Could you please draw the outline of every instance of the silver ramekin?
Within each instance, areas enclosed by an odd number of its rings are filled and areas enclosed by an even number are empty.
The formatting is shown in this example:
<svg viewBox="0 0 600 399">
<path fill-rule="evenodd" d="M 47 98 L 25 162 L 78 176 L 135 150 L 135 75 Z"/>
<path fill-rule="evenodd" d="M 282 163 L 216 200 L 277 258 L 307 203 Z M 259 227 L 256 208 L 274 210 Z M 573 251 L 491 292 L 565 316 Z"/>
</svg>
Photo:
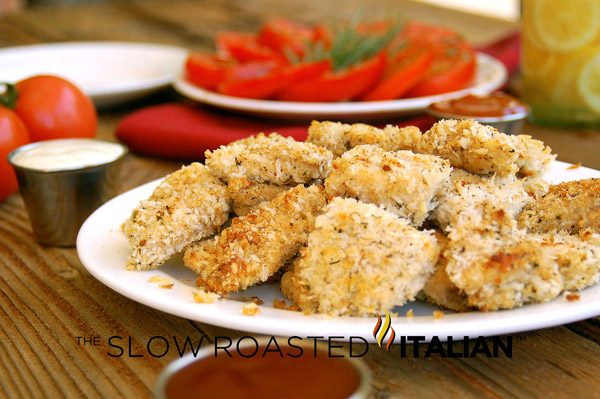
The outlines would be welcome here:
<svg viewBox="0 0 600 399">
<path fill-rule="evenodd" d="M 15 164 L 13 160 L 16 155 L 48 141 L 26 144 L 14 150 L 8 156 L 8 160 L 15 170 L 19 184 L 19 190 L 24 200 L 32 227 L 37 240 L 41 244 L 65 247 L 74 246 L 79 229 L 87 217 L 96 209 L 115 195 L 117 191 L 118 170 L 121 162 L 128 152 L 126 147 L 117 143 L 110 143 L 122 147 L 122 153 L 110 161 L 92 166 L 66 170 L 48 171 L 41 169 L 32 169 Z M 53 141 L 59 144 L 64 141 L 75 142 L 99 141 L 90 139 L 58 139 Z"/>
</svg>

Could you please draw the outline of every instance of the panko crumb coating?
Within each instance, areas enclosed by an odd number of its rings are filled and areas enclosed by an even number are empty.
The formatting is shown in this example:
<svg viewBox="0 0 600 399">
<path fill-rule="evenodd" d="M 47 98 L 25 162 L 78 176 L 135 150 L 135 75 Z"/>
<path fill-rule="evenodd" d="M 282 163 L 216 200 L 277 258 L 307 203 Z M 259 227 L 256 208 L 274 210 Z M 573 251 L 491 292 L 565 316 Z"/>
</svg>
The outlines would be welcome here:
<svg viewBox="0 0 600 399">
<path fill-rule="evenodd" d="M 464 312 L 470 310 L 466 295 L 452 283 L 446 270 L 448 262 L 446 251 L 448 249 L 449 239 L 443 233 L 436 233 L 436 238 L 440 248 L 440 254 L 433 273 L 427 281 L 423 288 L 423 292 L 427 301 L 436 305 L 452 310 L 460 312 Z"/>
<path fill-rule="evenodd" d="M 294 186 L 286 185 L 277 185 L 266 183 L 258 183 L 244 177 L 231 177 L 227 185 L 227 190 L 232 202 L 232 208 L 236 215 L 241 216 L 248 214 L 260 204 L 271 200 L 281 193 L 288 190 Z"/>
<path fill-rule="evenodd" d="M 337 196 L 355 198 L 365 202 L 381 205 L 387 210 L 401 217 L 407 218 L 416 226 L 420 226 L 426 218 L 431 210 L 436 207 L 436 194 L 449 184 L 451 168 L 448 161 L 435 156 L 419 154 L 415 154 L 410 151 L 389 152 L 372 145 L 362 145 L 356 147 L 334 160 L 332 172 L 325 181 L 325 188 L 328 196 L 333 198 Z"/>
<path fill-rule="evenodd" d="M 379 207 L 352 199 L 334 198 L 327 206 L 324 214 L 317 217 L 314 231 L 310 233 L 307 246 L 303 249 L 299 258 L 282 278 L 281 285 L 282 292 L 291 299 L 306 313 L 325 313 L 331 315 L 364 315 L 375 314 L 414 299 L 432 273 L 439 254 L 439 247 L 432 232 L 418 230 L 405 221 Z"/>
<path fill-rule="evenodd" d="M 382 129 L 370 125 L 359 123 L 350 125 L 338 122 L 324 121 L 323 122 L 313 121 L 308 130 L 308 135 L 307 142 L 315 144 L 328 149 L 337 157 L 342 155 L 345 152 L 359 145 L 369 144 L 377 146 L 387 151 L 408 150 L 413 150 L 417 148 L 421 136 L 421 132 L 418 127 L 412 126 L 404 127 L 400 128 L 396 126 L 389 125 Z"/>
<path fill-rule="evenodd" d="M 562 230 L 572 233 L 577 233 L 583 229 L 590 229 L 600 234 L 600 178 L 594 178 L 562 183 L 550 186 L 548 192 L 541 198 L 525 207 L 518 217 L 519 226 L 526 229 L 532 233 L 545 233 L 557 230 Z"/>
<path fill-rule="evenodd" d="M 123 230 L 132 249 L 126 267 L 131 270 L 146 270 L 158 267 L 173 255 L 182 251 L 187 245 L 215 234 L 221 226 L 227 221 L 230 207 L 226 186 L 211 174 L 205 166 L 199 163 L 193 163 L 169 175 L 157 187 L 149 198 L 142 201 L 123 225 Z"/>
<path fill-rule="evenodd" d="M 545 146 L 541 141 L 533 139 L 529 136 L 515 136 L 507 135 L 490 126 L 484 125 L 472 120 L 441 120 L 433 125 L 429 130 L 422 135 L 419 146 L 418 152 L 436 155 L 448 159 L 453 167 L 460 168 L 476 174 L 505 176 L 519 173 L 523 176 L 533 176 L 543 174 L 555 157 L 551 152 L 550 148 Z"/>
<path fill-rule="evenodd" d="M 280 194 L 272 200 L 259 205 L 256 209 L 247 215 L 234 218 L 230 227 L 225 228 L 219 235 L 214 238 L 189 246 L 184 255 L 184 265 L 198 273 L 197 286 L 207 291 L 222 294 L 239 291 L 259 282 L 264 282 L 275 273 L 290 259 L 297 254 L 301 246 L 305 244 L 309 233 L 313 229 L 316 216 L 320 213 L 326 202 L 322 186 L 314 185 L 308 188 L 301 185 Z"/>
<path fill-rule="evenodd" d="M 206 164 L 213 174 L 226 182 L 235 177 L 244 177 L 256 182 L 280 185 L 288 185 L 308 183 L 318 179 L 323 179 L 330 173 L 333 155 L 329 150 L 310 143 L 298 142 L 290 137 L 283 137 L 274 133 L 267 136 L 262 134 L 223 146 L 216 150 L 205 152 Z"/>
<path fill-rule="evenodd" d="M 582 289 L 600 282 L 600 234 L 595 234 L 590 232 L 589 235 L 582 233 L 582 237 L 564 234 L 546 234 L 540 237 L 541 243 L 549 249 L 554 255 L 559 266 L 559 270 L 563 278 L 563 290 L 570 291 L 574 291 Z"/>
<path fill-rule="evenodd" d="M 488 177 L 472 174 L 461 169 L 454 169 L 451 174 L 451 183 L 446 190 L 439 194 L 439 204 L 433 211 L 430 216 L 442 229 L 464 225 L 475 225 L 482 224 L 486 214 L 497 212 L 502 212 L 511 217 L 515 217 L 526 205 L 533 201 L 533 193 L 528 192 L 528 184 L 522 179 L 518 179 L 513 175 L 502 178 Z M 543 184 L 539 184 L 538 192 L 542 191 Z"/>
<path fill-rule="evenodd" d="M 563 289 L 563 280 L 557 263 L 552 253 L 536 239 L 516 231 L 511 234 L 466 234 L 458 238 L 450 237 L 449 248 L 447 252 L 448 262 L 446 270 L 450 279 L 455 286 L 466 294 L 469 305 L 484 311 L 515 308 L 530 302 L 546 302 L 558 296 Z"/>
</svg>

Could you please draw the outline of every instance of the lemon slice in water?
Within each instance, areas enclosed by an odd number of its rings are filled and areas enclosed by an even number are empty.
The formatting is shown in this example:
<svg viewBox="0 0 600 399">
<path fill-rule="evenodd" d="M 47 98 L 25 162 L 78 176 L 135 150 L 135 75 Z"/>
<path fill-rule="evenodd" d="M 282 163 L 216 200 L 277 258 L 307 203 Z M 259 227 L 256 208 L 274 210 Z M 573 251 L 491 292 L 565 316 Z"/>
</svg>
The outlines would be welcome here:
<svg viewBox="0 0 600 399">
<path fill-rule="evenodd" d="M 600 30 L 600 3 L 596 0 L 536 0 L 533 6 L 533 27 L 540 40 L 547 48 L 557 51 L 568 51 L 583 46 L 595 38 Z"/>
<path fill-rule="evenodd" d="M 583 65 L 577 83 L 578 91 L 585 102 L 595 113 L 600 114 L 600 52 L 597 52 L 590 60 Z"/>
</svg>

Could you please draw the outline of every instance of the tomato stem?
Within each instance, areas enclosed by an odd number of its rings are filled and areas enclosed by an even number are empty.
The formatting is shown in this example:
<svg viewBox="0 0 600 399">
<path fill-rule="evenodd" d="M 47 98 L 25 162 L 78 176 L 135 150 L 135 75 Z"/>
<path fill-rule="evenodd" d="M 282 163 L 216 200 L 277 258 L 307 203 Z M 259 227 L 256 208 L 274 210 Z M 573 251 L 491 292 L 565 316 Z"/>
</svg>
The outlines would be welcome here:
<svg viewBox="0 0 600 399">
<path fill-rule="evenodd" d="M 4 91 L 0 92 L 0 105 L 14 110 L 19 94 L 16 86 L 10 83 L 0 82 L 0 91 L 3 85 Z"/>
</svg>

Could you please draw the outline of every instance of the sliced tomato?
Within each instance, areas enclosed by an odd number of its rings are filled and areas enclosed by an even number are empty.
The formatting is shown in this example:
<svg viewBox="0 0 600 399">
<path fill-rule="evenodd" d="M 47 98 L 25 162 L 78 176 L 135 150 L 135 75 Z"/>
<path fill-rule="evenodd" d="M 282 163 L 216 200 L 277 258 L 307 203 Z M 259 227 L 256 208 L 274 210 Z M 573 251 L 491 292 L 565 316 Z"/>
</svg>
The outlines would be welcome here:
<svg viewBox="0 0 600 399">
<path fill-rule="evenodd" d="M 269 47 L 259 44 L 255 35 L 246 33 L 228 32 L 222 32 L 217 34 L 216 41 L 217 53 L 233 58 L 240 62 L 267 60 L 274 60 L 284 62 L 288 61 L 283 55 Z"/>
<path fill-rule="evenodd" d="M 403 50 L 391 58 L 381 80 L 377 84 L 374 88 L 361 97 L 361 100 L 370 101 L 388 100 L 400 98 L 426 76 L 427 73 L 434 60 L 434 56 L 430 52 L 425 49 L 415 47 L 411 47 Z"/>
<path fill-rule="evenodd" d="M 274 50 L 285 56 L 287 51 L 292 51 L 297 57 L 302 58 L 305 52 L 306 44 L 314 40 L 315 33 L 313 29 L 301 23 L 297 23 L 284 19 L 276 19 L 265 24 L 258 33 L 257 42 Z"/>
<path fill-rule="evenodd" d="M 226 81 L 219 86 L 219 91 L 228 95 L 240 97 L 262 99 L 270 98 L 283 89 L 293 83 L 299 81 L 316 78 L 331 69 L 331 64 L 329 60 L 289 66 L 284 66 L 275 62 L 254 62 L 243 64 L 231 69 L 226 78 Z"/>
<path fill-rule="evenodd" d="M 307 63 L 299 64 L 290 66 L 285 69 L 285 74 L 288 75 L 289 73 L 289 84 L 301 81 L 311 80 L 320 76 L 331 70 L 331 61 L 329 60 L 317 61 L 319 62 Z"/>
<path fill-rule="evenodd" d="M 413 87 L 408 91 L 407 96 L 412 97 L 416 97 L 427 96 L 459 90 L 468 86 L 472 81 L 476 71 L 476 61 L 474 51 L 467 45 L 456 47 L 446 47 L 441 54 L 438 53 L 426 75 Z"/>
<path fill-rule="evenodd" d="M 187 58 L 185 66 L 186 76 L 189 81 L 199 86 L 209 90 L 213 90 L 224 81 L 228 70 L 235 64 L 235 62 L 216 55 L 212 55 L 203 53 L 191 53 Z"/>
<path fill-rule="evenodd" d="M 385 52 L 381 52 L 380 54 L 354 67 L 342 72 L 329 72 L 311 80 L 300 81 L 291 85 L 277 96 L 278 100 L 289 101 L 316 102 L 327 102 L 349 100 L 358 97 L 373 87 L 381 77 L 385 68 L 387 56 Z"/>
</svg>

